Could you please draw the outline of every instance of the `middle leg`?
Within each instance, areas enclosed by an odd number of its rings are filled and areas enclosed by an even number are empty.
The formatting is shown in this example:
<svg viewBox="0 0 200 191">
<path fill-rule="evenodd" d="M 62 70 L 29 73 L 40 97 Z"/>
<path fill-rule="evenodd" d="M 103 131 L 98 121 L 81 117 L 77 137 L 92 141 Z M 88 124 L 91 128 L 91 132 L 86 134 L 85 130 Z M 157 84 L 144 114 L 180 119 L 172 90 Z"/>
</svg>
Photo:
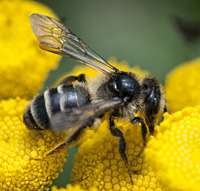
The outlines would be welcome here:
<svg viewBox="0 0 200 191">
<path fill-rule="evenodd" d="M 137 157 L 140 156 L 140 155 L 143 151 L 146 145 L 146 139 L 147 131 L 147 127 L 143 119 L 139 117 L 136 117 L 132 119 L 131 122 L 133 124 L 139 124 L 140 122 L 141 126 L 142 133 L 143 143 L 143 147 L 139 153 L 138 152 Z"/>
<path fill-rule="evenodd" d="M 124 137 L 122 132 L 117 128 L 115 126 L 113 117 L 110 117 L 109 120 L 109 127 L 112 135 L 118 137 L 119 137 L 119 151 L 120 155 L 124 162 L 126 167 L 127 167 L 130 179 L 132 184 L 133 184 L 133 182 L 130 169 L 129 168 L 128 161 L 126 153 L 126 141 Z"/>
</svg>

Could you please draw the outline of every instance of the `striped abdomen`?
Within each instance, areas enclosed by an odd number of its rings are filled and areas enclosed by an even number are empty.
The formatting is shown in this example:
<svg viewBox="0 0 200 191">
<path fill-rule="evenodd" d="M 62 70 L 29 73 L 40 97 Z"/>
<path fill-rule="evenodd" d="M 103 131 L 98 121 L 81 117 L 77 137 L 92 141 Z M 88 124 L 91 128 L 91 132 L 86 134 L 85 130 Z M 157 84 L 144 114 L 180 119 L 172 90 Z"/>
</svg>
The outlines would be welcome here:
<svg viewBox="0 0 200 191">
<path fill-rule="evenodd" d="M 48 129 L 49 127 L 49 118 L 54 114 L 57 112 L 72 108 L 76 108 L 82 105 L 88 104 L 90 101 L 90 95 L 87 89 L 87 88 L 84 87 L 80 85 L 70 85 L 62 84 L 56 88 L 52 88 L 47 90 L 42 94 L 41 94 L 34 98 L 30 104 L 25 111 L 23 117 L 24 122 L 28 129 Z"/>
</svg>

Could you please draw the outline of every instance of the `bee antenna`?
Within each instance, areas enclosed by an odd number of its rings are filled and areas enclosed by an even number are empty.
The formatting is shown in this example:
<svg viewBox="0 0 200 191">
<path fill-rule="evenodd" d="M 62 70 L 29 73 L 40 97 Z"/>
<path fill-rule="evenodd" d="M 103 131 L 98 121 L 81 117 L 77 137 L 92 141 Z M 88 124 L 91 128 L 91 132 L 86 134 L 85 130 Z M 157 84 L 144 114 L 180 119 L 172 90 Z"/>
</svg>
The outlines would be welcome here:
<svg viewBox="0 0 200 191">
<path fill-rule="evenodd" d="M 130 178 L 132 186 L 133 185 L 133 181 L 131 173 L 129 167 L 128 169 L 129 176 Z"/>
</svg>

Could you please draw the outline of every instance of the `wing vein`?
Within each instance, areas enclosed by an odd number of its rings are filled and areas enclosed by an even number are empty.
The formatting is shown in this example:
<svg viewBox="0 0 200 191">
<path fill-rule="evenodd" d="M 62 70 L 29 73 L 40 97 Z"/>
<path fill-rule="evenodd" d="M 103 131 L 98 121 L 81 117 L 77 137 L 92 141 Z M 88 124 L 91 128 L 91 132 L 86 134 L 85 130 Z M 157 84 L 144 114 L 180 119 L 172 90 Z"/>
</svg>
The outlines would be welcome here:
<svg viewBox="0 0 200 191">
<path fill-rule="evenodd" d="M 94 69 L 104 73 L 110 74 L 118 71 L 118 69 L 111 65 L 100 56 L 88 46 L 78 37 L 69 29 L 61 24 L 60 22 L 50 17 L 44 15 L 38 14 L 31 14 L 30 17 L 32 29 L 34 33 L 38 39 L 41 45 L 40 47 L 45 50 L 64 56 L 72 58 Z"/>
</svg>

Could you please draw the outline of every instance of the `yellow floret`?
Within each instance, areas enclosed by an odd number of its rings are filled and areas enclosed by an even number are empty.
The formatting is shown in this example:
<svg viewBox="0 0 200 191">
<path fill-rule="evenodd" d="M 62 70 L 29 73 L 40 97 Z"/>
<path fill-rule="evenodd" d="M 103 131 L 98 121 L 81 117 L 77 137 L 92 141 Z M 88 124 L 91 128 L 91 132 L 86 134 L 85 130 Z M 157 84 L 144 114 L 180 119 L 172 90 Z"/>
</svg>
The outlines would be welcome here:
<svg viewBox="0 0 200 191">
<path fill-rule="evenodd" d="M 1 46 L 0 57 L 0 77 L 0 99 L 4 98 L 20 96 L 20 97 L 29 96 L 35 95 L 37 91 L 41 88 L 42 83 L 47 75 L 50 69 L 55 68 L 60 57 L 54 54 L 50 53 L 40 50 L 38 42 L 32 31 L 29 18 L 29 15 L 33 13 L 39 13 L 51 16 L 56 18 L 55 14 L 47 7 L 37 2 L 29 1 L 11 0 L 13 1 L 5 0 L 0 0 L 0 29 L 0 42 Z"/>
<path fill-rule="evenodd" d="M 80 189 L 82 188 L 78 185 L 72 186 L 74 185 L 69 184 L 68 186 L 67 184 L 67 188 L 62 188 L 58 189 L 57 187 L 53 186 L 51 189 L 51 191 L 99 191 L 97 189 L 93 187 L 94 188 L 88 189 L 90 190 Z"/>
<path fill-rule="evenodd" d="M 66 133 L 55 133 L 48 131 L 34 131 L 28 130 L 25 126 L 22 121 L 22 115 L 26 106 L 29 102 L 23 99 L 17 98 L 16 99 L 2 100 L 0 102 L 0 191 L 43 191 L 44 188 L 48 188 L 52 183 L 52 180 L 58 177 L 58 172 L 61 168 L 66 160 L 65 158 L 67 154 L 66 149 L 64 149 L 49 156 L 40 161 L 30 160 L 30 157 L 35 158 L 40 158 L 44 156 L 46 152 L 47 152 L 59 143 L 65 140 Z"/>
<path fill-rule="evenodd" d="M 200 104 L 200 77 L 199 73 L 200 69 L 200 58 L 197 59 L 186 63 L 181 65 L 176 68 L 170 73 L 169 74 L 166 79 L 166 88 L 165 86 L 166 94 L 167 104 L 170 111 L 173 112 L 177 111 L 185 107 L 190 106 L 195 106 L 199 104 Z"/>
<path fill-rule="evenodd" d="M 96 133 L 90 131 L 91 134 L 89 138 L 83 142 L 79 148 L 78 153 L 75 157 L 75 161 L 73 165 L 72 172 L 71 176 L 73 185 L 79 184 L 84 189 L 88 189 L 94 186 L 103 191 L 113 190 L 120 191 L 130 190 L 137 191 L 142 190 L 146 191 L 150 190 L 155 191 L 162 191 L 163 189 L 160 184 L 159 184 L 151 166 L 150 166 L 142 153 L 138 158 L 137 155 L 143 147 L 143 142 L 141 134 L 140 126 L 133 126 L 130 124 L 125 124 L 121 122 L 118 122 L 117 125 L 119 128 L 123 125 L 124 134 L 127 144 L 127 154 L 129 166 L 133 180 L 133 185 L 132 185 L 127 168 L 119 153 L 119 139 L 112 136 L 108 128 L 107 129 L 108 125 L 106 121 L 104 121 L 99 128 Z"/>
<path fill-rule="evenodd" d="M 196 191 L 200 190 L 200 137 L 200 105 L 195 107 L 189 107 L 175 113 L 173 115 L 165 114 L 165 119 L 158 128 L 156 136 L 151 138 L 151 139 L 147 145 L 145 152 L 147 159 L 155 170 L 155 172 L 159 179 L 168 190 L 185 191 Z"/>
</svg>

